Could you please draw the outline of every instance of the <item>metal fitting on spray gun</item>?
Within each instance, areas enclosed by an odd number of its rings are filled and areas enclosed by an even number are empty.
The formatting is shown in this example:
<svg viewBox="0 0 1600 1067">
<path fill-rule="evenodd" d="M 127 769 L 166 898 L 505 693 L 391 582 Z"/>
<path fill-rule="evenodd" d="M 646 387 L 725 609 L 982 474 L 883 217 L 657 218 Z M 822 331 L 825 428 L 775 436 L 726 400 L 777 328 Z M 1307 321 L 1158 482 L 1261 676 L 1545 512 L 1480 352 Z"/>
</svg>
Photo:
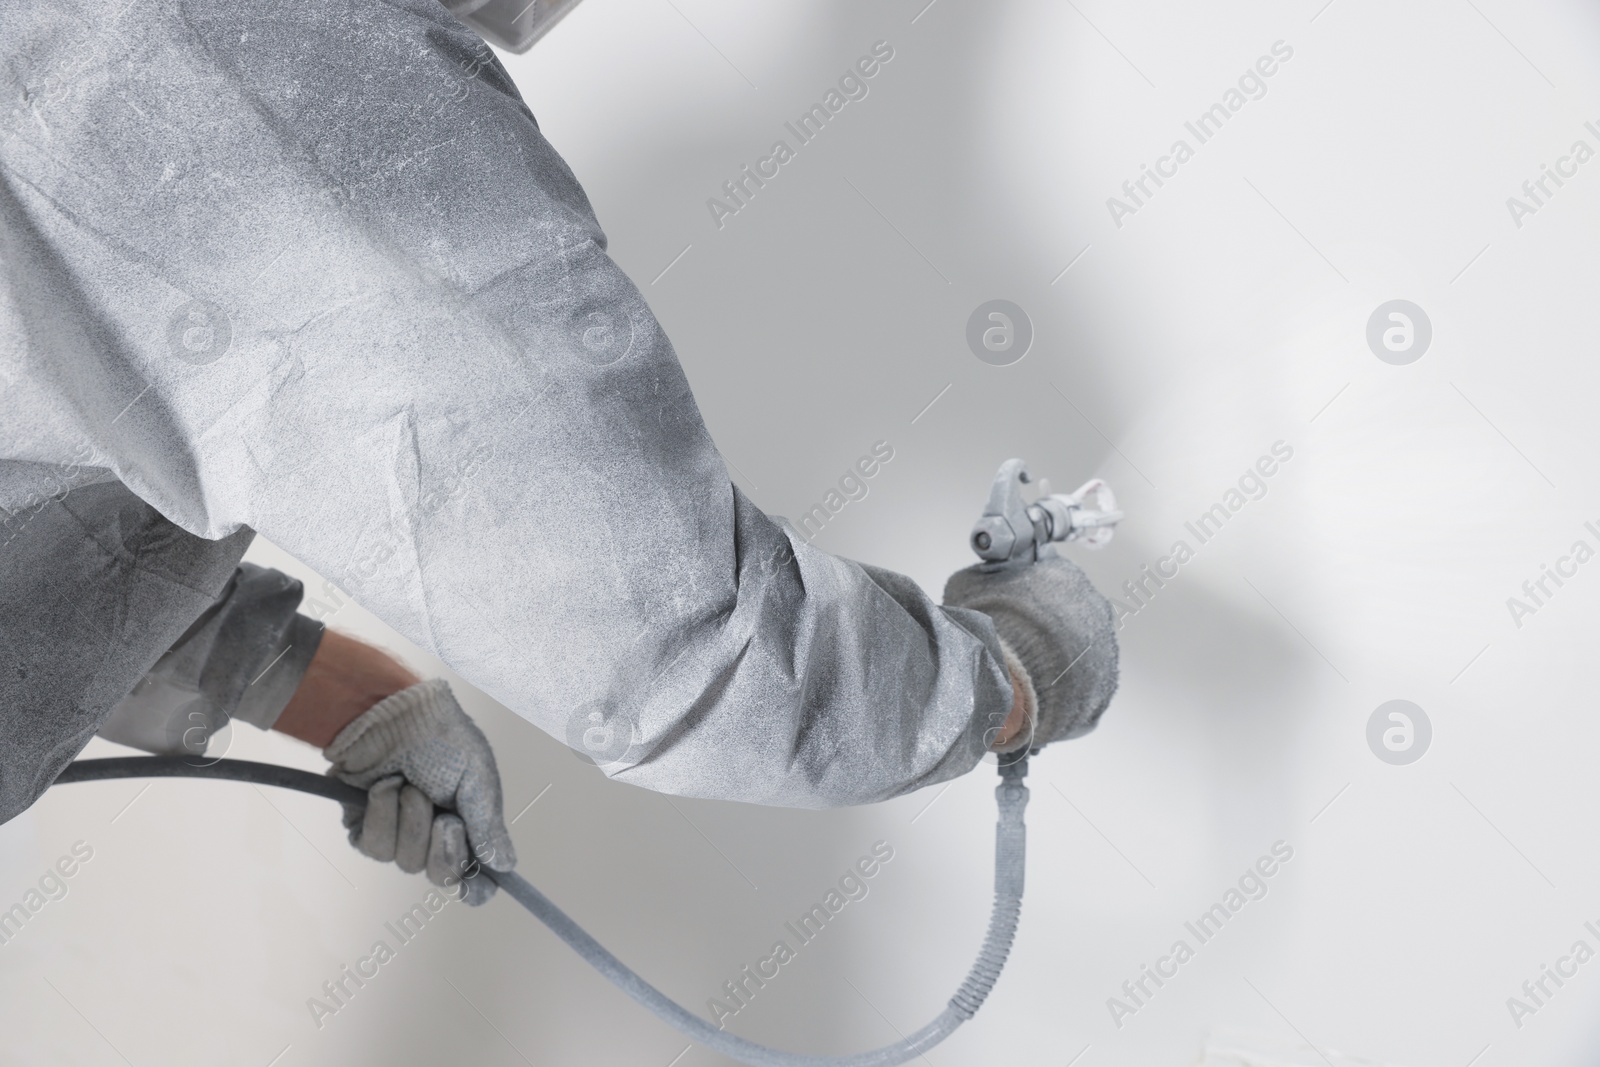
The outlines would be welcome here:
<svg viewBox="0 0 1600 1067">
<path fill-rule="evenodd" d="M 1102 479 L 1092 479 L 1070 494 L 1050 494 L 1048 480 L 1039 482 L 1039 497 L 1031 503 L 1024 501 L 1021 487 L 1032 482 L 1022 459 L 1009 459 L 1000 468 L 993 482 L 985 511 L 972 528 L 970 545 L 988 569 L 1027 566 L 1040 559 L 1055 555 L 1054 542 L 1081 541 L 1089 548 L 1101 548 L 1111 540 L 1117 523 L 1123 518 L 1110 488 Z"/>
</svg>

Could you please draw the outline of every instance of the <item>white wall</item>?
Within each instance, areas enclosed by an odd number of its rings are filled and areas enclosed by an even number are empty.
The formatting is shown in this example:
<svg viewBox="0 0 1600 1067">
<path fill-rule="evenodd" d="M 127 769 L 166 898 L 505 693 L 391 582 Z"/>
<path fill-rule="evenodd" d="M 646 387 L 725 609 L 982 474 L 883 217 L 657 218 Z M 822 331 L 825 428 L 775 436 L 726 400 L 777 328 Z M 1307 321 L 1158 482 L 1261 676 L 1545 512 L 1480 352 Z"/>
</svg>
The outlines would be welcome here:
<svg viewBox="0 0 1600 1067">
<path fill-rule="evenodd" d="M 507 61 L 544 130 L 585 183 L 620 261 L 641 284 L 673 339 L 736 481 L 769 512 L 799 515 L 876 439 L 891 441 L 896 458 L 818 539 L 828 549 L 910 573 L 932 591 L 967 560 L 964 538 L 998 461 L 1019 454 L 1062 489 L 1102 474 L 1129 514 L 1113 547 L 1076 557 L 1109 594 L 1159 556 L 1277 440 L 1294 456 L 1123 629 L 1123 689 L 1098 732 L 1034 761 L 1028 901 L 1013 962 L 981 1016 L 925 1061 L 1136 1067 L 1193 1064 L 1216 1033 L 1207 1063 L 1267 1063 L 1227 1048 L 1273 1050 L 1273 1063 L 1581 1064 L 1600 1046 L 1600 963 L 1587 964 L 1518 1028 L 1505 1001 L 1600 923 L 1595 721 L 1589 696 L 1600 564 L 1586 565 L 1518 628 L 1505 601 L 1599 522 L 1592 315 L 1600 160 L 1586 165 L 1518 228 L 1505 201 L 1580 138 L 1600 151 L 1600 34 L 1592 6 L 1570 0 L 1191 4 L 928 0 L 590 0 L 530 54 Z M 1 1060 L 32 1065 L 718 1064 L 631 1005 L 507 900 L 474 913 L 453 904 L 319 1030 L 305 1002 L 426 891 L 423 883 L 357 857 L 325 801 L 231 785 L 162 782 L 63 787 L 0 832 L 0 907 L 9 906 L 79 839 L 94 856 L 0 954 Z M 730 1024 L 741 1035 L 785 1046 L 843 1052 L 885 1042 L 931 1018 L 964 974 L 987 919 L 993 772 L 869 809 L 809 813 L 670 799 L 615 784 L 348 605 L 333 620 L 452 678 L 498 747 L 512 815 L 522 869 L 628 962 L 698 1008 L 879 839 L 896 854 L 856 901 Z M 879 39 L 896 53 L 857 101 L 720 230 L 705 203 Z M 1280 839 L 1294 859 L 1120 1029 L 1106 1004 L 1227 889 Z M 995 296 L 1023 306 L 1038 334 L 1027 358 L 1003 369 L 979 363 L 963 341 L 968 313 Z M 1368 750 L 1368 716 L 1395 697 L 1425 708 L 1435 735 L 1424 759 L 1392 767 Z M 1415 364 L 1381 363 L 1363 337 L 1370 313 L 1394 297 L 1426 309 L 1434 340 Z M 1280 39 L 1292 56 L 1206 145 L 1183 129 Z M 1182 136 L 1196 155 L 1118 228 L 1105 201 Z M 242 728 L 231 754 L 320 767 L 313 750 Z M 321 581 L 260 541 L 250 557 Z"/>
</svg>

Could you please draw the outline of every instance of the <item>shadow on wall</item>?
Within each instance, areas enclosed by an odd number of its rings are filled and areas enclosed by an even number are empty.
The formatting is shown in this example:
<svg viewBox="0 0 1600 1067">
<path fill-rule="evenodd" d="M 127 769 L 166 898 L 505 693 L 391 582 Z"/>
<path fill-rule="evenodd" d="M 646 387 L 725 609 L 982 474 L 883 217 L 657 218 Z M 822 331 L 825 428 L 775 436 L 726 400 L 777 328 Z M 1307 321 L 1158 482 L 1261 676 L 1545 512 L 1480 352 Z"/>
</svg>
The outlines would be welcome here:
<svg viewBox="0 0 1600 1067">
<path fill-rule="evenodd" d="M 931 491 L 947 494 L 984 483 L 1004 455 L 1026 455 L 1036 472 L 1056 476 L 1055 489 L 1069 489 L 1094 472 L 1113 480 L 1128 516 L 1109 551 L 1071 553 L 1109 597 L 1143 563 L 1166 553 L 1171 541 L 1141 518 L 1141 503 L 1155 504 L 1171 487 L 1155 490 L 1106 441 L 1139 416 L 1127 396 L 1118 394 L 1096 353 L 1105 351 L 1099 339 L 1118 333 L 1131 308 L 1075 298 L 1072 287 L 1049 284 L 1079 249 L 1047 246 L 1040 238 L 1058 228 L 1038 225 L 1025 206 L 994 187 L 995 162 L 979 150 L 991 144 L 984 132 L 994 97 L 987 89 L 1008 62 L 1008 43 L 1039 7 L 1037 0 L 1003 0 L 979 7 L 933 8 L 908 32 L 902 90 L 915 105 L 903 107 L 883 148 L 903 174 L 922 178 L 905 202 L 923 204 L 955 263 L 973 269 L 950 288 L 967 296 L 941 326 L 956 334 L 967 311 L 985 298 L 1004 297 L 1037 311 L 1035 351 L 1013 367 L 985 367 L 955 345 L 946 345 L 975 383 L 950 431 L 929 442 L 935 468 L 954 473 Z M 1180 582 L 1122 629 L 1123 671 L 1161 698 L 1152 706 L 1113 706 L 1110 716 L 1138 714 L 1162 723 L 1144 734 L 1204 739 L 1188 757 L 1205 763 L 1209 789 L 1194 800 L 1208 808 L 1219 876 L 1231 867 L 1227 856 L 1256 849 L 1296 800 L 1293 753 L 1310 727 L 1296 707 L 1309 679 L 1331 678 L 1327 668 L 1269 609 L 1219 595 L 1204 581 Z M 841 48 L 850 32 L 848 16 L 841 4 L 832 10 Z M 1183 353 L 1151 353 L 1155 365 L 1182 359 Z M 1150 313 L 1159 314 L 1160 293 L 1141 297 Z M 1087 33 L 1065 47 L 1094 43 Z M 1028 166 L 1023 147 L 1015 165 Z M 969 490 L 960 503 L 972 511 Z"/>
</svg>

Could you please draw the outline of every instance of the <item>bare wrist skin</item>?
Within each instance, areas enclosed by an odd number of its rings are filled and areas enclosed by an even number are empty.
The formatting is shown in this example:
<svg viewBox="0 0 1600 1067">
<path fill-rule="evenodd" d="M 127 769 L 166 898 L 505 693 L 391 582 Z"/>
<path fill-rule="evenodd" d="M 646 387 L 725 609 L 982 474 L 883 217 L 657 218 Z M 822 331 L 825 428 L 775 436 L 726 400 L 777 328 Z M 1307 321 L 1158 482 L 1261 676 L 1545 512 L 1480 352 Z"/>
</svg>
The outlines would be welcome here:
<svg viewBox="0 0 1600 1067">
<path fill-rule="evenodd" d="M 992 750 L 1005 747 L 1025 728 L 1027 723 L 1025 689 L 1020 678 L 1013 672 L 1011 676 L 1014 694 L 1013 702 L 1009 715 L 1002 726 L 999 734 L 991 745 Z"/>
<path fill-rule="evenodd" d="M 346 725 L 382 700 L 422 680 L 387 652 L 357 639 L 330 629 L 325 632 L 304 678 L 272 728 L 320 748 L 326 748 Z"/>
</svg>

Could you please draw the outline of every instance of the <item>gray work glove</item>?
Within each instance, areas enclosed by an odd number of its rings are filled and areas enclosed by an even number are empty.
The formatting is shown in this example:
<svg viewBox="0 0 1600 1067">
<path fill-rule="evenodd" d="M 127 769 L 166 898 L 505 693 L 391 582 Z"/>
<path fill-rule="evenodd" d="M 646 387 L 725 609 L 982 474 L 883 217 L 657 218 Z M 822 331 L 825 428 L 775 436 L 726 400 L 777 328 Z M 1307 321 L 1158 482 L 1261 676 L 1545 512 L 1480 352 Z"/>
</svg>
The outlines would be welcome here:
<svg viewBox="0 0 1600 1067">
<path fill-rule="evenodd" d="M 452 889 L 464 883 L 460 897 L 474 907 L 488 901 L 498 887 L 476 869 L 478 863 L 497 871 L 511 870 L 517 859 L 502 813 L 502 793 L 496 763 L 487 739 L 458 704 L 444 679 L 431 679 L 391 695 L 348 724 L 325 750 L 333 777 L 369 791 L 365 810 L 346 805 L 344 821 L 352 844 L 364 854 L 383 863 L 392 860 L 408 874 L 425 870 L 431 883 Z"/>
<path fill-rule="evenodd" d="M 985 572 L 979 564 L 956 573 L 946 582 L 944 604 L 983 612 L 992 619 L 1015 684 L 1022 683 L 1029 724 L 1002 751 L 1016 751 L 1082 735 L 1093 729 L 1117 688 L 1118 655 L 1112 606 L 1093 586 L 1082 570 L 1066 558 L 1055 556 L 1024 566 Z"/>
</svg>

